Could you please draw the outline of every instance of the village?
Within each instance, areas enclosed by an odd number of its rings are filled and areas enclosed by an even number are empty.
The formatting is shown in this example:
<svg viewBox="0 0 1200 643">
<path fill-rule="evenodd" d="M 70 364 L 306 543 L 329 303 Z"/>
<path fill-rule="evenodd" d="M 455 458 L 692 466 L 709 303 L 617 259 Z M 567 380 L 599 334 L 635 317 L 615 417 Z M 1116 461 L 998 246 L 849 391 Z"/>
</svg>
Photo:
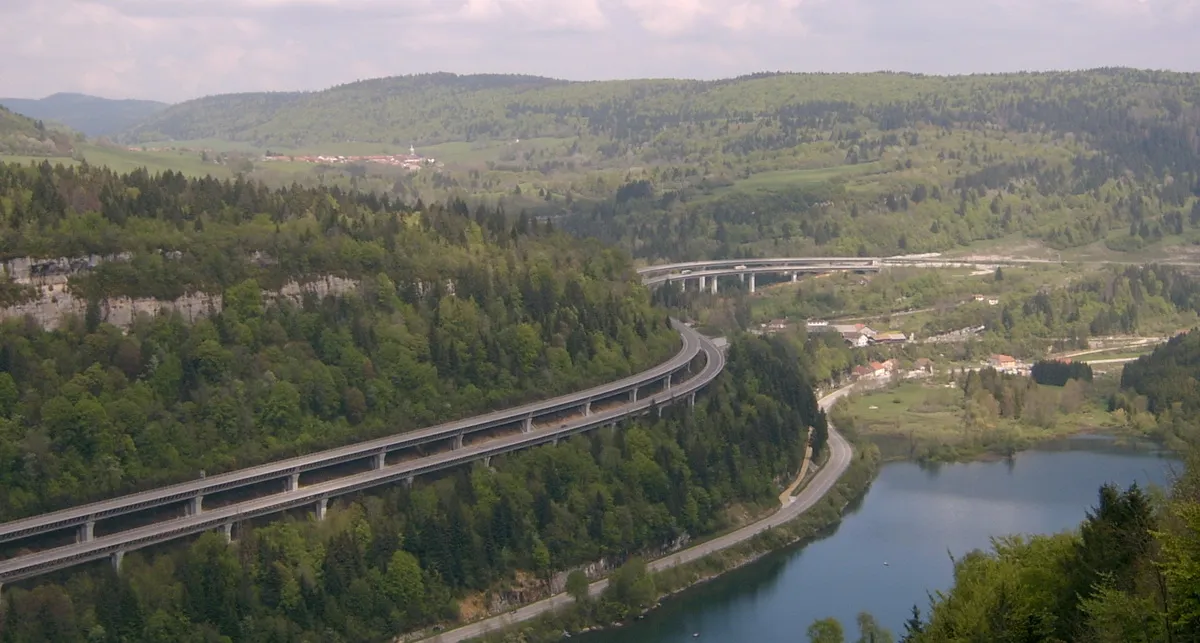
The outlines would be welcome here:
<svg viewBox="0 0 1200 643">
<path fill-rule="evenodd" d="M 877 331 L 862 323 L 848 324 L 832 324 L 826 321 L 815 320 L 804 322 L 807 333 L 837 333 L 851 348 L 862 348 L 885 345 L 902 345 L 917 341 L 915 336 L 896 331 Z M 976 370 L 990 367 L 1001 373 L 1026 376 L 1030 374 L 1031 365 L 1007 354 L 992 354 L 976 368 L 966 368 L 962 370 Z M 874 361 L 855 367 L 851 372 L 852 380 L 881 380 L 890 378 L 897 374 L 899 368 L 895 359 L 883 361 Z M 918 378 L 932 375 L 934 371 L 934 361 L 923 357 L 914 361 L 911 369 L 901 375 L 906 378 Z M 754 332 L 764 335 L 784 332 L 793 326 L 785 317 L 762 323 Z M 953 332 L 960 340 L 972 337 L 982 331 L 983 326 Z"/>
<path fill-rule="evenodd" d="M 410 145 L 410 153 L 405 155 L 353 155 L 349 156 L 339 155 L 286 155 L 269 152 L 260 159 L 265 162 L 273 162 L 284 161 L 316 164 L 341 165 L 359 163 L 370 163 L 398 167 L 411 171 L 415 171 L 425 167 L 437 165 L 436 158 L 426 158 L 416 154 L 414 149 Z"/>
</svg>

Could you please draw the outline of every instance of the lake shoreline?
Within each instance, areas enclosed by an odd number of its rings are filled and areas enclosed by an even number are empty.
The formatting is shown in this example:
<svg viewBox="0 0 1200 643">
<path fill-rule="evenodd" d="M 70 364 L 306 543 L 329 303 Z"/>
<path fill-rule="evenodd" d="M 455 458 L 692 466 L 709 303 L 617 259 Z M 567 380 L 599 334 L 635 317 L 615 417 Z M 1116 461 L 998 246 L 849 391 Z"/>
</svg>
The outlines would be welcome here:
<svg viewBox="0 0 1200 643">
<path fill-rule="evenodd" d="M 652 573 L 658 594 L 653 605 L 641 611 L 632 620 L 615 623 L 597 623 L 576 604 L 475 639 L 481 641 L 499 640 L 515 633 L 523 633 L 535 641 L 554 635 L 555 640 L 564 633 L 575 635 L 621 629 L 652 613 L 672 598 L 717 579 L 733 571 L 747 567 L 767 556 L 794 547 L 802 547 L 830 536 L 835 533 L 848 507 L 862 500 L 868 492 L 882 465 L 877 447 L 861 441 L 852 441 L 853 459 L 849 467 L 839 478 L 836 484 L 809 509 L 786 523 L 767 529 L 748 540 L 690 562 Z M 810 471 L 810 477 L 800 488 L 806 488 L 816 474 Z"/>
<path fill-rule="evenodd" d="M 1158 450 L 1167 451 L 1165 445 L 1145 437 L 1126 435 L 1114 435 L 1097 428 L 1087 428 L 1073 433 L 1048 435 L 1041 439 L 1029 442 L 1010 454 L 985 451 L 952 461 L 925 461 L 899 456 L 885 457 L 880 455 L 864 483 L 860 485 L 852 484 L 850 496 L 845 498 L 837 508 L 837 517 L 811 526 L 816 532 L 792 538 L 786 542 L 738 556 L 741 549 L 754 546 L 759 542 L 758 538 L 685 565 L 655 574 L 655 579 L 678 572 L 685 572 L 693 568 L 702 568 L 715 559 L 722 559 L 720 568 L 689 579 L 681 584 L 662 591 L 653 606 L 644 610 L 636 617 L 636 621 L 662 608 L 665 602 L 720 578 L 730 573 L 752 565 L 766 557 L 793 549 L 802 549 L 835 534 L 843 519 L 847 508 L 864 499 L 884 465 L 907 462 L 923 468 L 946 465 L 999 462 L 1012 459 L 1023 453 L 1053 451 L 1044 449 L 1048 444 L 1068 442 L 1073 439 L 1092 437 L 1117 445 L 1123 450 L 1139 443 L 1153 446 Z M 604 624 L 594 624 L 571 633 L 572 635 L 620 630 L 633 624 L 633 621 Z M 856 453 L 873 447 L 877 452 L 879 447 L 870 437 L 859 435 L 852 442 Z M 768 531 L 785 530 L 809 519 L 820 506 L 814 506 L 812 510 L 785 524 Z M 832 491 L 818 504 L 823 504 L 833 495 Z M 842 478 L 850 476 L 849 469 Z M 1130 451 L 1141 451 L 1130 447 Z M 734 560 L 728 560 L 732 553 Z"/>
</svg>

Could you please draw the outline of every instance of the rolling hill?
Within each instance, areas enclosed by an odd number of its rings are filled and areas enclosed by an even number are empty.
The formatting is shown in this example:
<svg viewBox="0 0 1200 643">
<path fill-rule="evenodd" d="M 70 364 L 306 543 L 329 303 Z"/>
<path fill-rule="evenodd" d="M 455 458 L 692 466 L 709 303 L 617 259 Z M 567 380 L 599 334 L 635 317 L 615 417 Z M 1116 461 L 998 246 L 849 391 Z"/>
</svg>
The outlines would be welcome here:
<svg viewBox="0 0 1200 643">
<path fill-rule="evenodd" d="M 166 103 L 142 100 L 115 100 L 75 93 L 57 93 L 41 99 L 0 98 L 0 104 L 13 111 L 35 119 L 60 123 L 89 136 L 111 136 L 132 127 L 168 107 Z"/>
<path fill-rule="evenodd" d="M 1111 68 L 1072 72 L 1022 73 L 941 77 L 899 73 L 841 74 L 761 74 L 715 81 L 655 79 L 574 83 L 530 76 L 432 74 L 369 80 L 307 93 L 255 93 L 208 97 L 171 106 L 124 133 L 126 142 L 189 141 L 188 150 L 233 142 L 245 147 L 352 155 L 400 152 L 411 143 L 446 164 L 445 170 L 401 177 L 367 166 L 345 169 L 346 182 L 410 199 L 462 194 L 484 199 L 507 199 L 563 219 L 564 228 L 623 246 L 637 257 L 696 257 L 769 252 L 850 254 L 942 251 L 983 241 L 1030 239 L 1051 249 L 1132 253 L 1167 245 L 1193 256 L 1200 239 L 1200 74 Z M 329 181 L 337 167 L 271 162 L 258 166 L 281 180 Z"/>
<path fill-rule="evenodd" d="M 31 157 L 58 157 L 70 155 L 73 148 L 73 138 L 69 133 L 48 127 L 42 123 L 11 111 L 0 105 L 0 156 Z"/>
</svg>

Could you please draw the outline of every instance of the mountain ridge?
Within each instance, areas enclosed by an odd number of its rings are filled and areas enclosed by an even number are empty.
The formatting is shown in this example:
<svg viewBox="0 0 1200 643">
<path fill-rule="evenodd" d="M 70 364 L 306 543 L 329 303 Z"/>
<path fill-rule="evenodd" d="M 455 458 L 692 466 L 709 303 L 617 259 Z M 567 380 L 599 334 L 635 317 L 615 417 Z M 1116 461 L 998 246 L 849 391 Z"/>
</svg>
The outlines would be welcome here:
<svg viewBox="0 0 1200 643">
<path fill-rule="evenodd" d="M 133 99 L 111 99 L 73 92 L 60 92 L 38 99 L 16 98 L 0 98 L 0 104 L 12 111 L 37 120 L 56 122 L 93 137 L 114 135 L 137 124 L 157 112 L 167 108 L 169 104 L 156 101 Z"/>
<path fill-rule="evenodd" d="M 801 105 L 858 103 L 861 107 L 901 104 L 937 95 L 959 109 L 991 109 L 997 105 L 972 105 L 977 89 L 1018 99 L 1023 93 L 1061 86 L 1075 92 L 1106 92 L 1115 80 L 1133 86 L 1176 87 L 1189 96 L 1200 84 L 1200 74 L 1109 68 L 1082 71 L 940 76 L 894 72 L 828 74 L 764 72 L 717 80 L 649 79 L 574 81 L 526 75 L 432 73 L 361 80 L 317 91 L 251 92 L 212 95 L 172 105 L 124 131 L 120 140 L 129 143 L 215 139 L 252 144 L 257 147 L 300 148 L 350 142 L 392 144 L 413 142 L 426 145 L 455 141 L 547 137 L 579 137 L 603 128 L 645 129 L 656 121 L 738 118 L 775 113 Z"/>
</svg>

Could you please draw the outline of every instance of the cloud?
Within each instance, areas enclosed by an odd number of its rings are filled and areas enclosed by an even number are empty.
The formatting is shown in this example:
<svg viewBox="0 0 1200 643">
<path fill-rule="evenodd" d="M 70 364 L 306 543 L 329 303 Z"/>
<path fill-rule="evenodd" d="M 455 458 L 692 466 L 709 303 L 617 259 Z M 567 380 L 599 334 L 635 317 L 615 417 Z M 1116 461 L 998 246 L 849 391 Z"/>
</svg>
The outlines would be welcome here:
<svg viewBox="0 0 1200 643">
<path fill-rule="evenodd" d="M 366 77 L 431 71 L 529 73 L 576 79 L 674 76 L 714 78 L 765 70 L 850 71 L 892 69 L 933 73 L 958 73 L 1119 65 L 1195 70 L 1200 63 L 1200 0 L 43 0 L 20 2 L 0 1 L 0 95 L 39 96 L 64 90 L 175 101 L 202 95 L 236 91 L 317 89 Z"/>
</svg>

